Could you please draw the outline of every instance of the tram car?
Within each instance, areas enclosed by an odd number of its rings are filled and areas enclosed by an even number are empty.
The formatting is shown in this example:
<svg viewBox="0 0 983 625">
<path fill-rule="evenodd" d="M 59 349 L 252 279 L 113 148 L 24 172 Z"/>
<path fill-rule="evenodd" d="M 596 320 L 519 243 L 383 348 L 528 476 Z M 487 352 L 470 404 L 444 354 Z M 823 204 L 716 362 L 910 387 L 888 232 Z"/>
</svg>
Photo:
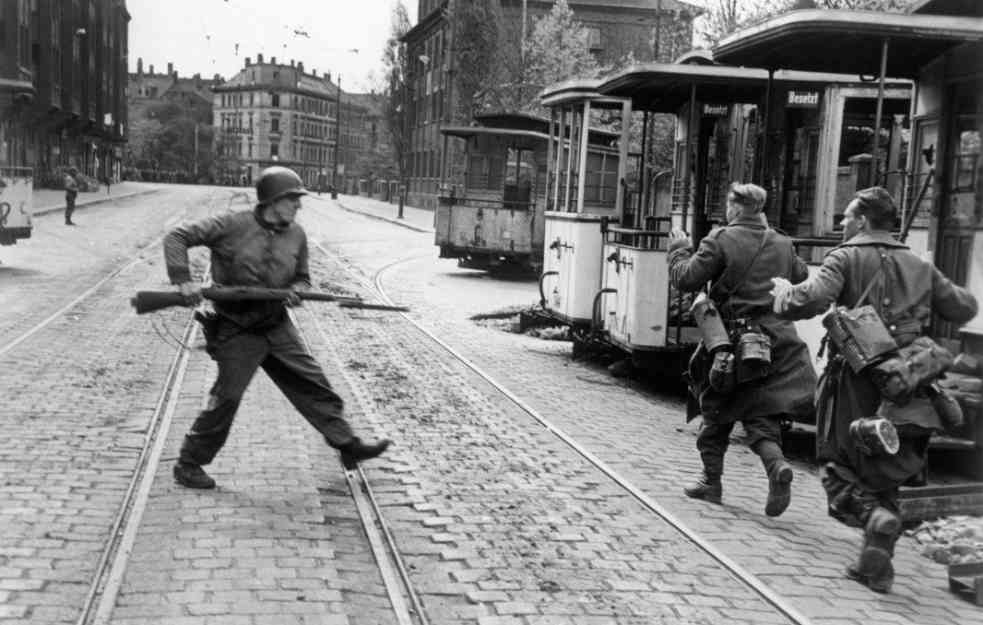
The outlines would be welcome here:
<svg viewBox="0 0 983 625">
<path fill-rule="evenodd" d="M 457 258 L 461 267 L 488 270 L 512 270 L 538 272 L 542 266 L 546 193 L 547 147 L 549 120 L 531 115 L 511 113 L 479 114 L 470 126 L 446 126 L 440 129 L 445 138 L 444 154 L 448 153 L 446 141 L 459 141 L 465 158 L 457 159 L 463 166 L 446 172 L 435 215 L 435 240 L 441 258 Z M 616 134 L 593 128 L 589 133 L 589 149 L 592 154 L 610 152 L 609 145 L 617 138 Z"/>
<path fill-rule="evenodd" d="M 878 77 L 880 84 L 889 76 L 914 79 L 916 88 L 907 165 L 915 191 L 903 196 L 904 222 L 914 224 L 907 243 L 915 252 L 932 259 L 941 271 L 979 297 L 983 296 L 983 161 L 981 157 L 981 134 L 983 130 L 983 8 L 977 3 L 936 0 L 924 0 L 916 4 L 912 14 L 886 14 L 846 11 L 795 11 L 766 21 L 722 40 L 714 53 L 719 61 L 738 65 L 764 65 L 813 71 L 832 71 Z M 941 381 L 961 403 L 967 422 L 954 436 L 933 436 L 930 447 L 959 469 L 977 480 L 983 479 L 983 313 L 959 329 L 936 318 L 930 329 L 932 337 L 960 355 L 963 364 Z M 934 497 L 903 504 L 912 516 L 924 518 L 953 512 L 945 506 L 965 505 L 973 496 L 963 491 L 956 498 Z M 977 493 L 977 512 L 983 504 Z M 912 505 L 932 508 L 911 510 Z"/>
<path fill-rule="evenodd" d="M 0 102 L 0 245 L 14 245 L 19 239 L 30 238 L 32 230 L 31 216 L 32 212 L 33 170 L 31 159 L 30 138 L 22 106 L 35 91 L 30 82 L 10 81 L 0 81 L 0 96 L 8 96 L 9 105 Z"/>
<path fill-rule="evenodd" d="M 20 239 L 29 238 L 32 232 L 31 211 L 33 180 L 33 170 L 29 167 L 0 166 L 0 245 L 13 245 Z"/>
<path fill-rule="evenodd" d="M 539 284 L 542 307 L 548 316 L 570 327 L 575 337 L 575 348 L 587 339 L 595 318 L 603 266 L 601 255 L 601 223 L 619 218 L 626 187 L 625 183 L 629 159 L 630 121 L 630 104 L 626 99 L 600 96 L 596 90 L 598 80 L 570 80 L 543 92 L 540 101 L 551 110 L 548 152 L 546 210 L 545 215 L 545 247 Z M 591 150 L 588 132 L 593 119 L 604 119 L 618 129 L 619 136 L 606 151 Z"/>
<path fill-rule="evenodd" d="M 781 71 L 774 75 L 763 69 L 710 65 L 702 60 L 689 64 L 647 64 L 633 67 L 608 77 L 598 88 L 600 93 L 631 99 L 633 112 L 644 116 L 643 128 L 652 114 L 673 114 L 676 118 L 675 151 L 669 194 L 644 186 L 659 178 L 646 170 L 649 159 L 643 159 L 639 190 L 621 210 L 622 223 L 605 229 L 602 317 L 597 320 L 604 338 L 630 355 L 634 365 L 649 369 L 678 368 L 679 359 L 667 359 L 667 355 L 688 355 L 699 338 L 689 313 L 690 297 L 674 292 L 668 283 L 667 256 L 668 230 L 679 227 L 691 234 L 696 245 L 714 227 L 725 224 L 725 195 L 731 181 L 754 181 L 770 192 L 766 212 L 771 225 L 795 237 L 804 256 L 821 258 L 821 249 L 838 243 L 839 212 L 855 190 L 871 184 L 870 155 L 864 153 L 864 139 L 874 134 L 878 88 L 844 75 Z M 890 185 L 903 189 L 904 126 L 910 109 L 911 84 L 895 80 L 885 85 L 881 111 L 885 159 L 893 176 Z M 798 324 L 816 354 L 822 333 L 819 320 Z"/>
</svg>

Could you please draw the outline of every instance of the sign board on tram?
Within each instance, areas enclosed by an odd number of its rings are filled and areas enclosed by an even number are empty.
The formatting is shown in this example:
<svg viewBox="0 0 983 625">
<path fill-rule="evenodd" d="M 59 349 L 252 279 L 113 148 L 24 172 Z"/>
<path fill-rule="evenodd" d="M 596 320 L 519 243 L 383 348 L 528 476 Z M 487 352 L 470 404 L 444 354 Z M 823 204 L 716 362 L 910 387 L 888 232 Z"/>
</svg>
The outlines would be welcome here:
<svg viewBox="0 0 983 625">
<path fill-rule="evenodd" d="M 729 105 L 723 104 L 709 104 L 703 103 L 703 116 L 722 117 L 727 116 L 729 109 Z"/>
<path fill-rule="evenodd" d="M 820 95 L 818 91 L 805 91 L 789 90 L 787 98 L 787 107 L 792 108 L 817 108 L 819 103 L 819 97 Z"/>
</svg>

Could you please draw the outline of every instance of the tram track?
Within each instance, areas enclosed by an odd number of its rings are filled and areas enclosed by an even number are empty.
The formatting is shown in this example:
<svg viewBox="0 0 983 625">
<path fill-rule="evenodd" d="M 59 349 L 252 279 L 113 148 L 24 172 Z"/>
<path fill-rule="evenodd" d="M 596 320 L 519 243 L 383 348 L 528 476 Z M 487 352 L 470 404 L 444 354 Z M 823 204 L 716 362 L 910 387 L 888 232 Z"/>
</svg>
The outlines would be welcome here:
<svg viewBox="0 0 983 625">
<path fill-rule="evenodd" d="M 407 321 L 431 341 L 448 353 L 456 361 L 463 365 L 557 438 L 637 501 L 646 509 L 667 523 L 688 541 L 716 562 L 760 598 L 791 622 L 800 625 L 807 625 L 812 622 L 794 606 L 756 576 L 720 550 L 608 464 L 584 447 L 573 437 L 558 427 L 520 397 L 407 313 L 398 313 Z M 362 278 L 340 262 L 345 271 L 367 289 L 376 294 L 385 303 L 391 305 L 395 303 L 384 288 L 383 279 L 387 272 L 403 264 L 419 259 L 421 254 L 392 261 L 376 270 L 370 279 Z M 316 241 L 315 246 L 328 256 L 339 259 Z"/>
</svg>

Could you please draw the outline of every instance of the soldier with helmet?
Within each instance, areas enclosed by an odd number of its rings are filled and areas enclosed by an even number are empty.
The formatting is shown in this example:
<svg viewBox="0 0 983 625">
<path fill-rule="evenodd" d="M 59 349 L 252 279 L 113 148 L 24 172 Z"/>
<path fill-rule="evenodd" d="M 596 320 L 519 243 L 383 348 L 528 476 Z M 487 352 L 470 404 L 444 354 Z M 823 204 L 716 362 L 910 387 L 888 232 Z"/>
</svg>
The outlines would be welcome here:
<svg viewBox="0 0 983 625">
<path fill-rule="evenodd" d="M 389 445 L 388 439 L 369 445 L 356 436 L 343 416 L 344 401 L 335 393 L 316 360 L 309 354 L 284 308 L 302 303 L 296 295 L 284 301 L 214 302 L 215 315 L 206 321 L 205 333 L 209 352 L 218 364 L 218 376 L 211 389 L 209 400 L 185 437 L 173 472 L 176 482 L 190 488 L 213 488 L 216 482 L 201 468 L 212 461 L 226 441 L 239 403 L 254 373 L 260 367 L 331 446 L 339 450 L 346 468 L 382 454 Z M 179 285 L 186 305 L 196 305 L 201 299 L 201 286 L 193 281 L 189 270 L 188 248 L 205 245 L 211 252 L 211 273 L 216 285 L 305 290 L 310 288 L 306 231 L 294 220 L 306 191 L 299 176 L 288 168 L 276 166 L 261 171 L 256 183 L 257 203 L 254 210 L 231 212 L 178 227 L 166 236 L 163 247 L 170 282 Z"/>
</svg>

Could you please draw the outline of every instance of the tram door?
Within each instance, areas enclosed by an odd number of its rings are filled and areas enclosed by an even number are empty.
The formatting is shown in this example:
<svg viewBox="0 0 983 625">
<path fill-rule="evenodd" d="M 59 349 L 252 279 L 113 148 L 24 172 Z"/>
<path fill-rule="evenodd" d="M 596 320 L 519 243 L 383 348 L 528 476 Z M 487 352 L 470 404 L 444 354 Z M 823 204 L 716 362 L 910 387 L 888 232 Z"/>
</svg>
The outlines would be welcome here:
<svg viewBox="0 0 983 625">
<path fill-rule="evenodd" d="M 972 292 L 980 293 L 983 288 L 983 237 L 980 229 L 983 225 L 983 161 L 981 157 L 981 132 L 983 128 L 983 81 L 960 82 L 953 86 L 950 101 L 952 105 L 945 145 L 945 160 L 936 166 L 942 168 L 939 229 L 935 258 L 936 263 L 942 272 L 957 283 L 969 287 Z M 955 325 L 936 318 L 936 334 L 955 339 L 959 337 Z M 966 327 L 983 334 L 983 324 L 978 316 Z"/>
</svg>

